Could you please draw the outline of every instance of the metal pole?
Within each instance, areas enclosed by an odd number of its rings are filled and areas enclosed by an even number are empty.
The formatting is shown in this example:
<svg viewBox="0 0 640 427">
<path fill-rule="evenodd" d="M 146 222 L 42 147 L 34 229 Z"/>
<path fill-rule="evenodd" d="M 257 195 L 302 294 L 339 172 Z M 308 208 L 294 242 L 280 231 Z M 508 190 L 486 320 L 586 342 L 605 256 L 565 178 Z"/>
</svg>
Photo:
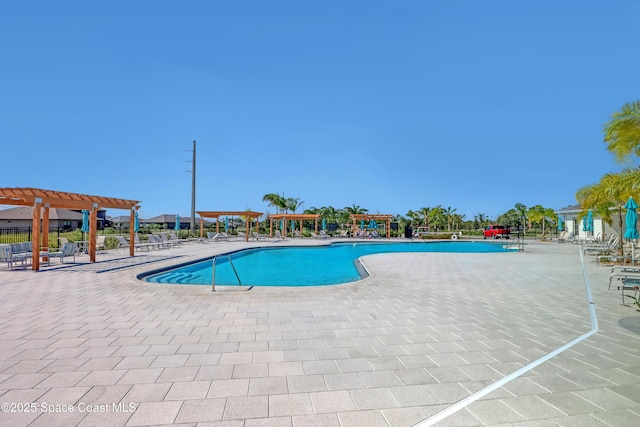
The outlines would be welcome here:
<svg viewBox="0 0 640 427">
<path fill-rule="evenodd" d="M 215 268 L 216 258 L 215 256 L 212 260 L 212 273 L 211 277 L 212 283 L 212 292 L 215 292 Z"/>
<path fill-rule="evenodd" d="M 196 142 L 194 139 L 193 143 L 192 164 L 192 193 L 191 210 L 191 214 L 190 229 L 192 236 L 195 232 L 195 217 L 196 207 L 195 209 L 196 203 Z"/>
</svg>

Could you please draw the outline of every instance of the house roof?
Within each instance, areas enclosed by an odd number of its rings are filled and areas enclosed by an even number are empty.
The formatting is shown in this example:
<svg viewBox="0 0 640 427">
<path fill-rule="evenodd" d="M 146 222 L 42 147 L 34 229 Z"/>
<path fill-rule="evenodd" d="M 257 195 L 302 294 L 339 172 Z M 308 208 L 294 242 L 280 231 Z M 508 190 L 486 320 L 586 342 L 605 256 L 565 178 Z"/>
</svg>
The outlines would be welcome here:
<svg viewBox="0 0 640 427">
<path fill-rule="evenodd" d="M 583 211 L 580 204 L 576 204 L 578 205 L 573 205 L 562 208 L 558 210 L 556 210 L 556 213 L 575 213 Z"/>
<path fill-rule="evenodd" d="M 150 218 L 144 219 L 140 219 L 138 220 L 142 223 L 172 223 L 176 222 L 176 215 L 174 214 L 163 214 Z M 180 216 L 180 222 L 184 222 L 185 219 L 189 219 L 191 217 L 185 216 Z"/>
<path fill-rule="evenodd" d="M 12 208 L 0 210 L 0 220 L 33 220 L 33 207 L 15 207 L 17 208 Z M 82 214 L 78 212 L 66 209 L 58 208 L 50 208 L 49 213 L 49 220 L 74 220 L 82 221 Z"/>
</svg>

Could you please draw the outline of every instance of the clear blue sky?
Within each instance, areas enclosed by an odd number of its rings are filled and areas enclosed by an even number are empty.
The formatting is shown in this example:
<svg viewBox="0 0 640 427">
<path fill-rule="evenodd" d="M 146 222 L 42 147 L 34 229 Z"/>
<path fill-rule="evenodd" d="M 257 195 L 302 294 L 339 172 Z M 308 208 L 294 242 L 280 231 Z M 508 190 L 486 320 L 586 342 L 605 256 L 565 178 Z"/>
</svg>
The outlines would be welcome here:
<svg viewBox="0 0 640 427">
<path fill-rule="evenodd" d="M 278 193 L 304 200 L 303 208 L 358 205 L 372 212 L 397 214 L 438 205 L 454 208 L 469 219 L 479 212 L 494 218 L 520 203 L 558 209 L 575 203 L 575 192 L 581 186 L 597 182 L 604 173 L 621 170 L 602 142 L 602 126 L 622 105 L 640 98 L 640 37 L 640 1 L 388 1 L 151 1 L 89 2 L 5 1 L 0 14 L 0 130 L 2 161 L 0 187 L 33 187 L 140 200 L 142 218 L 165 213 L 189 215 L 191 203 L 190 151 L 193 140 L 197 140 L 197 210 L 251 210 L 275 212 L 262 201 L 263 194 Z"/>
</svg>

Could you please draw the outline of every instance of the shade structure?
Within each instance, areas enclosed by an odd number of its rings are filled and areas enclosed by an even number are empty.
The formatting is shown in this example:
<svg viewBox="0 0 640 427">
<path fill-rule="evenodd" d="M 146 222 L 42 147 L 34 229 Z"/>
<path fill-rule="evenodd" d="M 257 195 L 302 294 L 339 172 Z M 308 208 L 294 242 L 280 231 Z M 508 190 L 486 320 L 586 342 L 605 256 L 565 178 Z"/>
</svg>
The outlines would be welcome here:
<svg viewBox="0 0 640 427">
<path fill-rule="evenodd" d="M 177 231 L 179 231 L 181 229 L 180 220 L 180 216 L 178 215 L 176 215 L 175 221 L 175 225 L 174 229 Z"/>
<path fill-rule="evenodd" d="M 82 225 L 81 230 L 84 234 L 85 233 L 89 232 L 90 228 L 89 214 L 89 210 L 84 209 L 86 210 L 82 210 Z"/>
<path fill-rule="evenodd" d="M 134 214 L 134 232 L 137 233 L 139 232 L 139 222 L 138 211 L 136 210 Z"/>
</svg>

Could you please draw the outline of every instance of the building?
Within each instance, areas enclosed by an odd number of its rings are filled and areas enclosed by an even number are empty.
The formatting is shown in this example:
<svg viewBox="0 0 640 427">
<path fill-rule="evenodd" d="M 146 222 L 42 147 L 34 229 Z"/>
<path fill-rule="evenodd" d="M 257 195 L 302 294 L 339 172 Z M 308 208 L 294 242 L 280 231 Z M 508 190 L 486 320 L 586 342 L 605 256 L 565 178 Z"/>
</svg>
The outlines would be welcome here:
<svg viewBox="0 0 640 427">
<path fill-rule="evenodd" d="M 579 214 L 583 212 L 581 205 L 572 205 L 556 211 L 556 214 L 563 218 L 564 222 L 563 229 L 569 233 L 569 237 L 575 237 L 579 239 L 591 238 L 593 237 L 601 239 L 601 240 L 612 234 L 621 235 L 620 230 L 616 227 L 612 227 L 606 223 L 599 217 L 595 213 L 593 219 L 593 232 L 589 232 L 583 231 L 583 222 L 581 218 L 579 218 Z"/>
<path fill-rule="evenodd" d="M 4 209 L 0 210 L 0 227 L 5 228 L 29 228 L 33 226 L 33 207 L 16 207 L 14 208 Z M 81 228 L 83 214 L 79 211 L 57 208 L 49 208 L 49 227 L 52 229 L 59 229 L 72 230 Z M 97 212 L 98 220 L 98 229 L 102 229 L 106 215 L 106 210 L 100 210 Z"/>
</svg>

